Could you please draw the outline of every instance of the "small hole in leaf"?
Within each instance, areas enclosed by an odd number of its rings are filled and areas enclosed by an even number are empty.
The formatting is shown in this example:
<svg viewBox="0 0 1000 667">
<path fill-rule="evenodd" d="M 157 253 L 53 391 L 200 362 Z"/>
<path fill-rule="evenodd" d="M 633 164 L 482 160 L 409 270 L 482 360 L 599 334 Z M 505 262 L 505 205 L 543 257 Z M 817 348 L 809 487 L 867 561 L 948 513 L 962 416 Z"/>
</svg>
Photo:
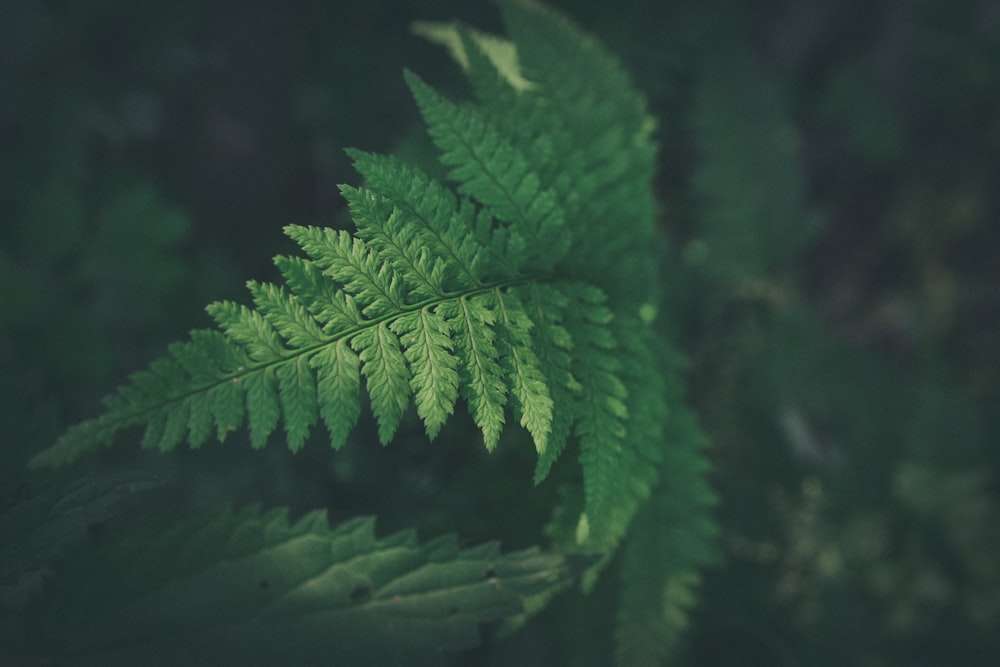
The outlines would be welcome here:
<svg viewBox="0 0 1000 667">
<path fill-rule="evenodd" d="M 349 597 L 352 602 L 362 602 L 368 600 L 371 596 L 371 590 L 367 585 L 358 585 L 352 588 L 349 594 Z"/>
<path fill-rule="evenodd" d="M 496 578 L 497 574 L 495 568 L 492 566 L 488 566 L 485 572 L 485 579 L 489 580 Z"/>
</svg>

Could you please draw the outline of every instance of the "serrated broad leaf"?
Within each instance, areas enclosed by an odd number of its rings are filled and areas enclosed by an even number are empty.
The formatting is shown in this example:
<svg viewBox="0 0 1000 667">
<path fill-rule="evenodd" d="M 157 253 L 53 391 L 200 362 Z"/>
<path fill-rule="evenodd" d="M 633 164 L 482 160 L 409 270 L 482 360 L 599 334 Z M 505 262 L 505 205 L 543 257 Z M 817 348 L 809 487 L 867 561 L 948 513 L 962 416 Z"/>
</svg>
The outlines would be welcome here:
<svg viewBox="0 0 1000 667">
<path fill-rule="evenodd" d="M 43 602 L 61 610 L 61 623 L 47 639 L 43 653 L 64 665 L 193 664 L 312 665 L 320 655 L 333 664 L 417 664 L 478 644 L 478 625 L 522 612 L 524 599 L 564 584 L 570 574 L 563 558 L 533 549 L 503 554 L 495 542 L 463 550 L 453 537 L 438 538 L 421 545 L 412 531 L 376 538 L 373 519 L 355 519 L 330 528 L 323 513 L 312 513 L 291 524 L 285 511 L 260 512 L 252 507 L 241 511 L 169 518 L 134 535 L 127 534 L 73 566 L 87 576 L 59 578 L 60 586 L 49 590 Z"/>
<path fill-rule="evenodd" d="M 99 523 L 112 515 L 119 505 L 127 501 L 131 496 L 159 485 L 159 479 L 151 474 L 136 471 L 99 476 L 88 476 L 68 484 L 58 485 L 40 494 L 22 499 L 0 513 L 0 586 L 7 587 L 16 583 L 23 575 L 46 567 L 71 544 L 87 537 L 88 527 Z"/>
</svg>

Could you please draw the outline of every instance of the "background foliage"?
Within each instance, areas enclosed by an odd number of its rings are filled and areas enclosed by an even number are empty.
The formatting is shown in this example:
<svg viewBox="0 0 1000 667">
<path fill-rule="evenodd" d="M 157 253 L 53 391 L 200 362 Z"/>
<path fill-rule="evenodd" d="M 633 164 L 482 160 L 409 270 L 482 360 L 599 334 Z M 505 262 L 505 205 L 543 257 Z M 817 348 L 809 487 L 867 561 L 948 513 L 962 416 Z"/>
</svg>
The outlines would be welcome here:
<svg viewBox="0 0 1000 667">
<path fill-rule="evenodd" d="M 558 3 L 624 58 L 660 122 L 661 162 L 657 186 L 670 245 L 663 258 L 677 331 L 689 360 L 689 393 L 709 436 L 726 560 L 706 575 L 684 650 L 684 664 L 993 664 L 999 655 L 1000 575 L 998 415 L 1000 307 L 996 192 L 1000 191 L 1000 14 L 991 2 L 768 2 L 749 9 L 721 0 L 700 4 L 639 1 L 627 4 Z M 504 488 L 481 483 L 522 464 L 504 453 L 427 447 L 417 422 L 391 447 L 306 447 L 294 457 L 278 446 L 255 452 L 243 443 L 138 460 L 151 478 L 105 476 L 137 465 L 133 452 L 118 448 L 89 471 L 106 486 L 66 487 L 79 469 L 41 480 L 25 475 L 22 464 L 68 425 L 96 413 L 99 398 L 206 317 L 198 309 L 210 300 L 242 297 L 242 279 L 274 280 L 270 257 L 292 249 L 280 230 L 286 224 L 332 224 L 344 216 L 336 184 L 355 180 L 342 146 L 422 155 L 415 114 L 400 73 L 404 65 L 449 85 L 451 70 L 440 51 L 407 33 L 410 20 L 462 18 L 489 30 L 499 25 L 494 9 L 455 2 L 299 3 L 294 11 L 269 3 L 168 3 L 154 9 L 116 0 L 83 3 L 10 0 L 0 5 L 0 322 L 0 504 L 9 509 L 44 484 L 65 518 L 43 540 L 54 555 L 115 535 L 115 528 L 162 501 L 187 509 L 213 503 L 289 505 L 294 516 L 325 506 L 334 520 L 376 513 L 381 534 L 416 525 L 424 536 L 455 532 L 475 542 L 502 536 L 506 550 L 530 545 L 515 501 L 532 487 L 521 469 Z M 511 640 L 456 655 L 455 664 L 609 664 L 614 582 L 603 581 L 584 605 L 570 592 Z M 47 576 L 42 570 L 33 581 L 1 579 L 0 640 L 26 630 L 15 610 Z M 441 437 L 461 437 L 471 424 L 447 424 Z"/>
</svg>

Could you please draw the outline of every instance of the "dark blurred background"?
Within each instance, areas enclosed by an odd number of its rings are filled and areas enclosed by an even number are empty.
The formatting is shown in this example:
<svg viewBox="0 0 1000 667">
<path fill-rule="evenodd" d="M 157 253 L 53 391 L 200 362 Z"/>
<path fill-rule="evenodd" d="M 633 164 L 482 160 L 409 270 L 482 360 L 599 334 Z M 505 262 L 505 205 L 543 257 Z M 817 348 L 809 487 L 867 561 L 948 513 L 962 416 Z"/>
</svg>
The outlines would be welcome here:
<svg viewBox="0 0 1000 667">
<path fill-rule="evenodd" d="M 801 0 L 797 2 L 649 2 L 554 2 L 619 55 L 648 99 L 659 124 L 662 225 L 670 243 L 664 269 L 678 337 L 689 360 L 690 398 L 711 438 L 725 564 L 708 572 L 686 647 L 687 665 L 991 665 L 1000 663 L 1000 450 L 997 446 L 1000 357 L 1000 238 L 1000 5 L 994 2 Z M 270 257 L 295 250 L 280 230 L 287 224 L 345 225 L 337 184 L 358 182 L 342 149 L 413 153 L 423 150 L 418 116 L 401 77 L 404 66 L 455 92 L 460 78 L 442 50 L 410 34 L 411 21 L 462 19 L 484 30 L 501 31 L 499 14 L 489 3 L 400 1 L 171 2 L 3 0 L 0 11 L 0 501 L 12 501 L 32 482 L 22 464 L 68 425 L 98 412 L 100 397 L 191 329 L 208 325 L 202 306 L 223 298 L 245 300 L 244 280 L 276 278 Z M 342 515 L 376 511 L 386 528 L 409 525 L 397 500 L 447 492 L 433 475 L 454 474 L 478 453 L 456 461 L 405 442 L 376 455 L 370 442 L 356 442 L 334 456 L 317 441 L 294 459 L 278 445 L 236 460 L 237 446 L 162 463 L 200 500 L 290 504 L 298 512 L 325 505 Z M 793 201 L 785 227 L 746 233 L 789 248 L 722 272 L 727 221 L 712 208 L 747 174 L 738 167 L 786 141 L 792 148 L 770 177 L 740 196 Z M 476 540 L 501 535 L 515 545 L 533 540 L 494 508 L 497 517 L 424 515 L 426 530 L 457 530 Z M 495 665 L 569 622 L 599 627 L 611 617 L 559 604 L 522 637 L 489 658 Z M 741 121 L 762 113 L 760 147 L 737 142 L 714 154 L 705 136 L 747 136 Z M 552 655 L 609 655 L 597 636 L 577 633 Z M 739 87 L 712 89 L 745 62 L 752 62 Z M 122 445 L 110 454 L 128 458 L 135 448 Z M 614 596 L 613 581 L 594 595 Z"/>
</svg>

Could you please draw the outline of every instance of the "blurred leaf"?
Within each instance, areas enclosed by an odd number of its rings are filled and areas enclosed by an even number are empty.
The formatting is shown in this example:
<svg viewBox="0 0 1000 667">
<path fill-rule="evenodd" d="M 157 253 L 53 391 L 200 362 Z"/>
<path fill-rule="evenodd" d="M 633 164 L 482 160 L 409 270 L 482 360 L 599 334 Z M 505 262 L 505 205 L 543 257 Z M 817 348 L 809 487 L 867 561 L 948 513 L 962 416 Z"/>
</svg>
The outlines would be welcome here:
<svg viewBox="0 0 1000 667">
<path fill-rule="evenodd" d="M 708 247 L 707 266 L 713 271 L 736 276 L 759 275 L 800 248 L 817 227 L 817 217 L 807 210 L 803 200 L 803 166 L 799 158 L 799 132 L 787 116 L 784 86 L 779 79 L 756 64 L 750 54 L 736 49 L 723 49 L 707 58 L 703 66 L 693 105 L 697 145 L 701 157 L 693 177 L 693 187 L 703 203 L 702 240 Z"/>
<path fill-rule="evenodd" d="M 18 224 L 21 235 L 21 250 L 27 254 L 45 258 L 52 263 L 78 252 L 84 233 L 84 207 L 79 190 L 61 182 L 49 182 L 39 187 L 28 196 L 23 212 Z"/>
<path fill-rule="evenodd" d="M 113 312 L 118 309 L 127 310 L 131 318 L 141 321 L 157 317 L 157 308 L 164 293 L 179 284 L 189 267 L 177 256 L 176 249 L 187 235 L 188 223 L 184 214 L 161 199 L 151 186 L 140 182 L 115 194 L 100 213 L 97 229 L 90 241 L 81 265 L 81 278 L 95 282 L 102 288 L 102 299 L 109 302 L 105 307 Z"/>
<path fill-rule="evenodd" d="M 563 558 L 533 549 L 501 555 L 497 542 L 461 550 L 452 536 L 419 543 L 413 530 L 375 539 L 373 518 L 353 519 L 330 529 L 324 512 L 314 512 L 291 524 L 284 509 L 263 513 L 253 507 L 236 512 L 229 510 L 165 520 L 123 537 L 91 557 L 78 560 L 44 601 L 61 620 L 56 636 L 44 639 L 43 653 L 58 638 L 60 665 L 315 665 L 322 655 L 332 665 L 437 664 L 445 653 L 478 644 L 477 625 L 521 612 L 524 598 L 563 584 L 568 574 Z"/>
<path fill-rule="evenodd" d="M 879 88 L 871 73 L 860 66 L 842 65 L 834 70 L 830 76 L 824 95 L 821 112 L 839 122 L 850 134 L 865 157 L 877 163 L 891 162 L 902 153 L 904 146 L 904 136 L 898 118 L 893 115 L 893 109 L 883 90 Z"/>
<path fill-rule="evenodd" d="M 0 249 L 0 304 L 0 333 L 20 327 L 34 319 L 45 302 L 42 288 L 16 260 Z"/>
<path fill-rule="evenodd" d="M 157 478 L 142 472 L 131 472 L 99 477 L 87 477 L 68 486 L 60 486 L 40 495 L 23 500 L 0 514 L 0 588 L 7 603 L 7 596 L 14 594 L 19 579 L 32 576 L 60 556 L 68 546 L 86 536 L 88 528 L 110 517 L 121 502 L 132 494 L 157 484 Z"/>
</svg>

